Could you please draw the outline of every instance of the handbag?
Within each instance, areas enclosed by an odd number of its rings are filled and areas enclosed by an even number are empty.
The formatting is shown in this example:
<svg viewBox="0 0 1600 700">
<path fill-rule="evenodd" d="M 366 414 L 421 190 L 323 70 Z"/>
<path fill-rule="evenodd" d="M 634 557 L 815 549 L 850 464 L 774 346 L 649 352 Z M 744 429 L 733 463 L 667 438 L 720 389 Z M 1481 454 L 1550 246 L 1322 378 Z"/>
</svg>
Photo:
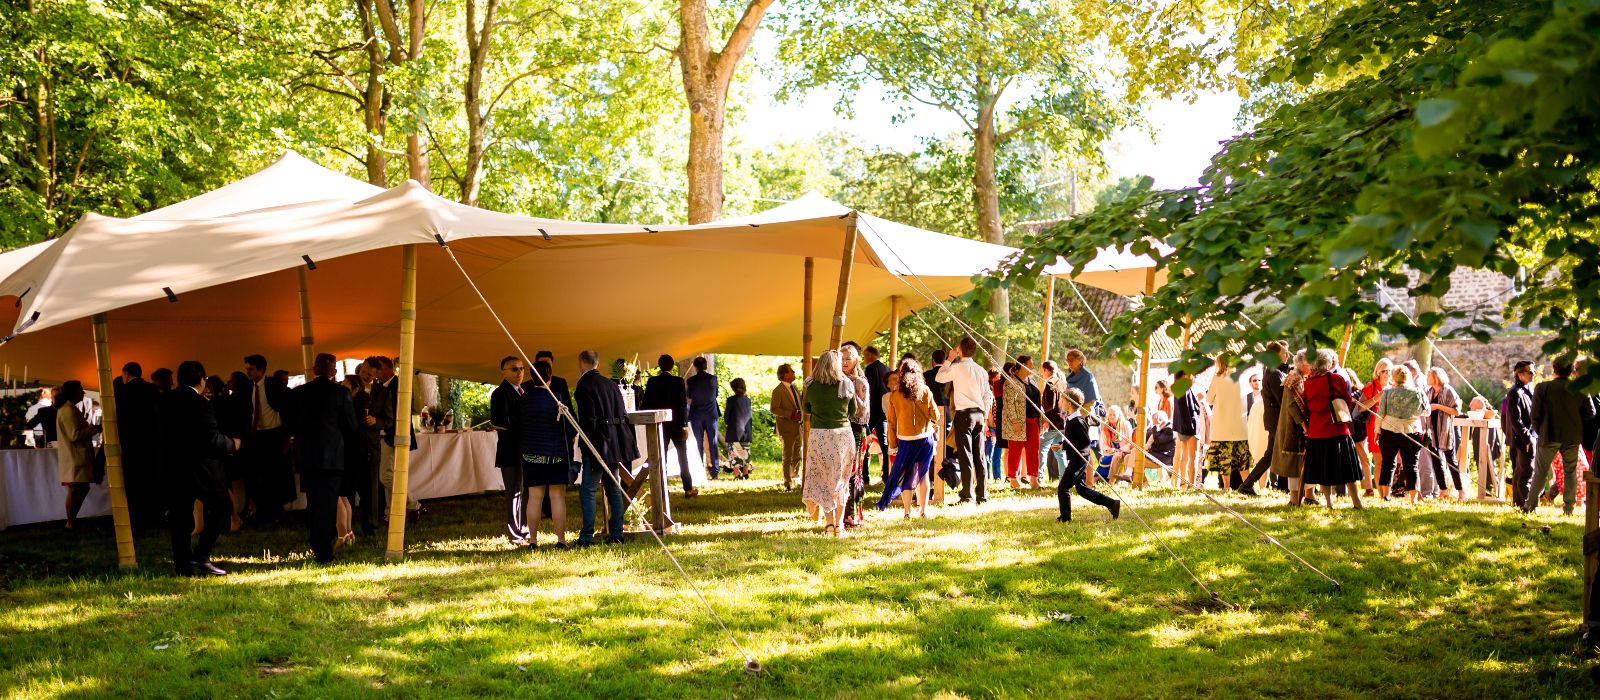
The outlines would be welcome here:
<svg viewBox="0 0 1600 700">
<path fill-rule="evenodd" d="M 1332 375 L 1330 371 L 1326 376 L 1330 398 L 1330 413 L 1335 424 L 1348 424 L 1352 422 L 1352 415 L 1349 403 L 1345 398 L 1333 398 Z"/>
</svg>

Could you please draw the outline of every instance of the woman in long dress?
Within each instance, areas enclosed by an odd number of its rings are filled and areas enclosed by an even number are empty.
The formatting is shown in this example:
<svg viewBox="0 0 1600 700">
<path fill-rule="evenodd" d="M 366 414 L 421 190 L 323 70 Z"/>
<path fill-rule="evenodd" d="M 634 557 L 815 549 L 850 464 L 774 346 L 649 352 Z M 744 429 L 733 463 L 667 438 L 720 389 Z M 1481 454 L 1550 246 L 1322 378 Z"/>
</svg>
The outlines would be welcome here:
<svg viewBox="0 0 1600 700">
<path fill-rule="evenodd" d="M 888 451 L 893 457 L 893 463 L 877 506 L 882 512 L 898 495 L 901 499 L 907 520 L 912 517 L 912 496 L 914 492 L 920 517 L 926 517 L 929 485 L 928 478 L 935 452 L 935 429 L 938 413 L 932 394 L 925 385 L 921 366 L 913 358 L 902 361 L 895 375 L 891 375 L 890 391 L 884 402 L 887 430 Z"/>
<path fill-rule="evenodd" d="M 1245 421 L 1244 393 L 1240 383 L 1234 378 L 1231 366 L 1224 357 L 1220 356 L 1216 360 L 1214 376 L 1207 393 L 1207 401 L 1211 408 L 1210 444 L 1205 453 L 1207 465 L 1218 473 L 1219 488 L 1226 490 L 1237 486 L 1243 472 L 1249 472 L 1253 466 L 1251 458 Z"/>
<path fill-rule="evenodd" d="M 842 537 L 851 469 L 855 456 L 855 442 L 850 426 L 850 417 L 859 410 L 854 383 L 843 375 L 839 352 L 829 349 L 820 355 L 805 386 L 802 397 L 802 412 L 809 417 L 810 425 L 805 461 L 802 497 L 808 507 L 821 514 L 825 526 L 824 531 L 835 537 Z"/>
</svg>

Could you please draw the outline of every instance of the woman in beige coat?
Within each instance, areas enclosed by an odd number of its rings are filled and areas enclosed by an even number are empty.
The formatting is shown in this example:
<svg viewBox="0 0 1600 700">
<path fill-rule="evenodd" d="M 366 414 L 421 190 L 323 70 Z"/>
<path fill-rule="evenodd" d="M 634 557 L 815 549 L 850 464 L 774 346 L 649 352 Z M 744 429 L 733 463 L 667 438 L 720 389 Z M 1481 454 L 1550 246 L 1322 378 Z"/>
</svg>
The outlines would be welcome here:
<svg viewBox="0 0 1600 700">
<path fill-rule="evenodd" d="M 78 514 L 94 480 L 94 450 L 92 441 L 97 429 L 89 424 L 78 405 L 86 395 L 80 381 L 72 380 L 65 383 L 56 393 L 56 405 L 58 472 L 60 481 L 67 489 L 65 505 L 67 529 L 75 529 Z"/>
</svg>

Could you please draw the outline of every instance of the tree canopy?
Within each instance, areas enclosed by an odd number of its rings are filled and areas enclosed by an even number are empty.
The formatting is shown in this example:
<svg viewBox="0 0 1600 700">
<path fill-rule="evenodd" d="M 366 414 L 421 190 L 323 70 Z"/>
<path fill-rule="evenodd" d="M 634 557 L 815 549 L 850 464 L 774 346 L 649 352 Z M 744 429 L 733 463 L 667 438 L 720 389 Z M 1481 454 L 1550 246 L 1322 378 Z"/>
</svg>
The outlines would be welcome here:
<svg viewBox="0 0 1600 700">
<path fill-rule="evenodd" d="M 1080 264 L 1093 255 L 1093 245 L 1127 245 L 1155 256 L 1171 279 L 1138 312 L 1116 319 L 1108 345 L 1129 355 L 1144 337 L 1173 320 L 1219 320 L 1219 327 L 1201 333 L 1185 359 L 1196 369 L 1204 355 L 1256 352 L 1266 340 L 1295 335 L 1331 345 L 1347 323 L 1364 323 L 1417 341 L 1437 332 L 1450 313 L 1424 313 L 1413 320 L 1371 291 L 1378 283 L 1406 287 L 1405 269 L 1421 272 L 1418 294 L 1442 295 L 1458 267 L 1490 269 L 1560 283 L 1541 284 L 1512 302 L 1525 320 L 1557 333 L 1545 349 L 1553 355 L 1600 354 L 1600 337 L 1595 334 L 1595 198 L 1596 61 L 1600 35 L 1600 1 L 1499 0 L 1490 2 L 1373 2 L 1346 9 L 1321 30 L 1291 40 L 1287 57 L 1267 71 L 1267 81 L 1331 85 L 1279 107 L 1247 133 L 1226 143 L 1197 188 L 1157 191 L 1145 180 L 1126 197 L 1027 242 L 1026 252 L 994 286 L 1032 285 L 1042 266 L 1060 255 Z M 1285 309 L 1260 328 L 1235 324 L 1246 305 L 1259 298 L 1281 298 Z M 1483 338 L 1490 329 L 1474 323 L 1462 331 Z M 1170 255 L 1154 252 L 1153 239 L 1173 245 Z"/>
</svg>

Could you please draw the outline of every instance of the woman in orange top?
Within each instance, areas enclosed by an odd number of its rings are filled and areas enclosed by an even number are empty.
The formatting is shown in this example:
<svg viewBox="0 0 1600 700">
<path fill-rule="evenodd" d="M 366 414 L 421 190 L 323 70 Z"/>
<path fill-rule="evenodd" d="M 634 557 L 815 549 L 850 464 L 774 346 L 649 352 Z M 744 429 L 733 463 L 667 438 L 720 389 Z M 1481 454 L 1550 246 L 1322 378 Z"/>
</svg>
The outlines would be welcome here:
<svg viewBox="0 0 1600 700">
<path fill-rule="evenodd" d="M 929 486 L 928 478 L 935 451 L 935 427 L 938 411 L 931 392 L 926 386 L 921 367 L 913 358 L 902 361 L 895 375 L 898 386 L 885 397 L 884 406 L 887 428 L 888 451 L 893 461 L 882 495 L 877 505 L 879 510 L 885 510 L 896 496 L 900 497 L 907 520 L 912 517 L 911 495 L 914 491 L 920 517 L 926 517 Z"/>
</svg>

